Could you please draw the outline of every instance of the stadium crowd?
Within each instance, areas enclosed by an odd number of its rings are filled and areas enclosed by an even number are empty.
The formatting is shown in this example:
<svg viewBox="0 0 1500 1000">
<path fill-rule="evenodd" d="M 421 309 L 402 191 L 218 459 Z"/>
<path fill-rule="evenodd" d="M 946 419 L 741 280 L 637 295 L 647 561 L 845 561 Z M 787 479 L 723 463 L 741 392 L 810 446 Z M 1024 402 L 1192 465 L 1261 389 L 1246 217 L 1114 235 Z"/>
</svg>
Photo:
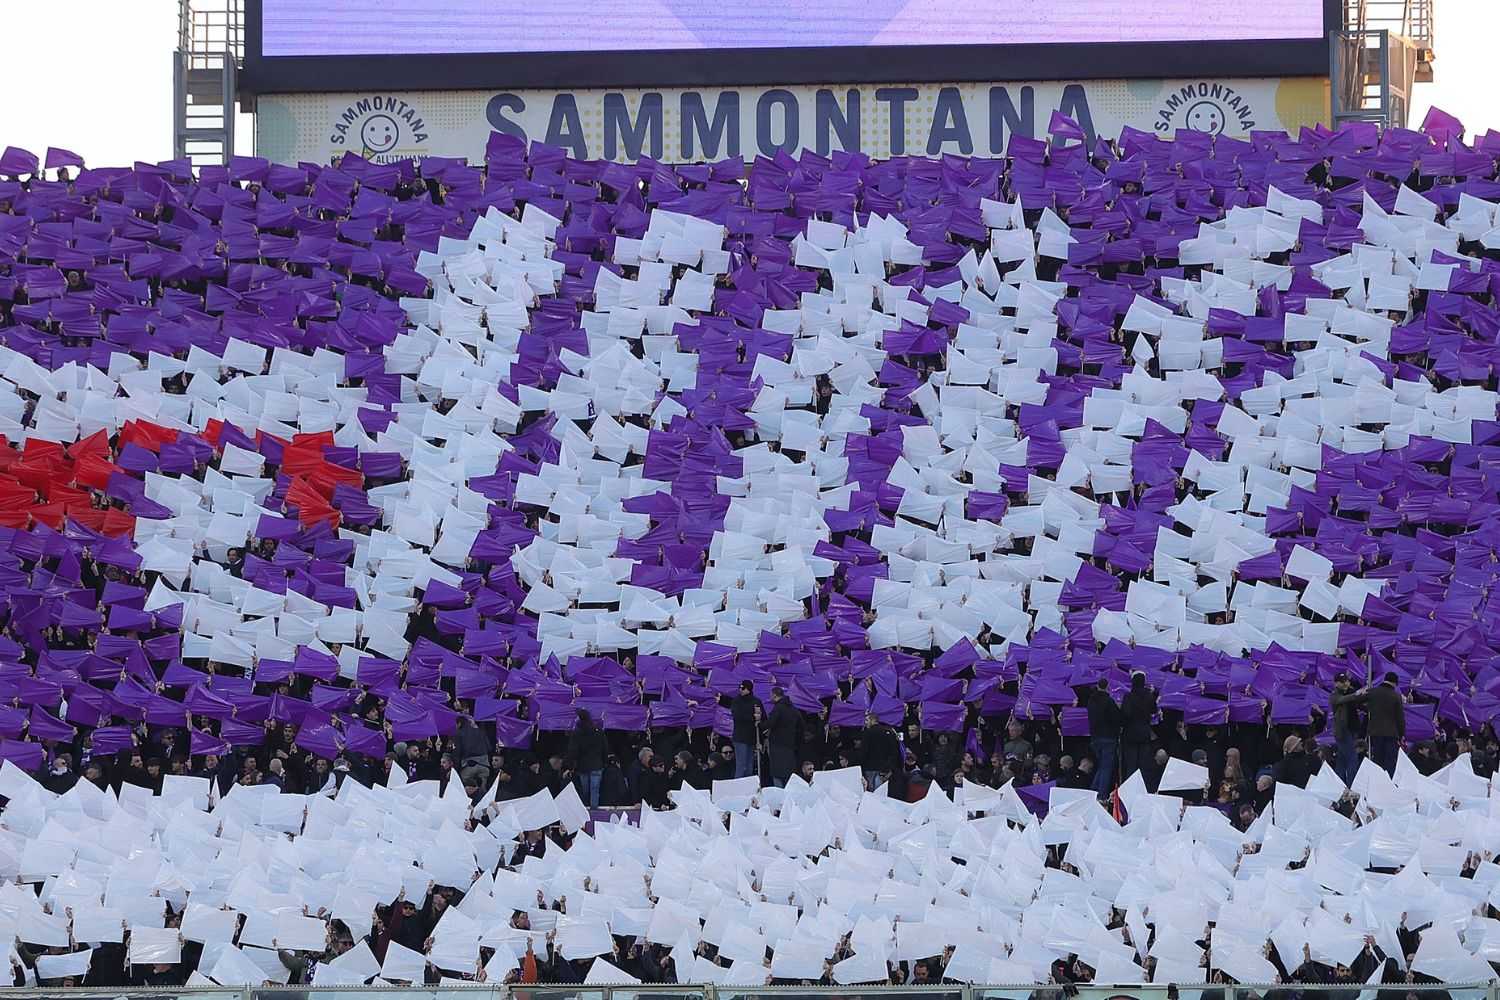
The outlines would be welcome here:
<svg viewBox="0 0 1500 1000">
<path fill-rule="evenodd" d="M 344 573 L 392 519 L 379 490 L 405 483 L 423 456 L 370 447 L 415 407 L 455 421 L 471 416 L 422 369 L 420 399 L 377 359 L 406 333 L 406 300 L 433 294 L 426 253 L 467 237 L 493 210 L 519 224 L 535 206 L 551 212 L 560 296 L 542 295 L 511 375 L 554 387 L 567 382 L 579 316 L 612 274 L 631 280 L 648 265 L 613 266 L 619 239 L 640 239 L 650 207 L 719 217 L 736 237 L 709 310 L 733 335 L 696 351 L 719 360 L 725 383 L 665 425 L 648 409 L 619 421 L 652 443 L 627 461 L 650 470 L 669 452 L 682 483 L 735 477 L 725 457 L 756 442 L 750 365 L 756 355 L 791 361 L 791 340 L 758 328 L 757 296 L 790 307 L 831 280 L 793 267 L 788 242 L 809 220 L 850 223 L 899 208 L 917 228 L 924 204 L 957 206 L 907 264 L 885 261 L 885 277 L 915 291 L 959 280 L 960 256 L 990 246 L 979 197 L 1012 200 L 1027 236 L 1073 226 L 1073 249 L 1020 262 L 1028 281 L 1066 284 L 1078 306 L 1054 362 L 1056 398 L 1005 407 L 1033 436 L 1026 465 L 1000 463 L 1003 490 L 967 493 L 968 514 L 983 523 L 1068 472 L 1062 442 L 1084 412 L 1057 369 L 1105 390 L 1138 361 L 1157 378 L 1165 369 L 1121 319 L 1134 296 L 1211 273 L 1174 256 L 1200 225 L 1267 202 L 1277 184 L 1329 209 L 1327 225 L 1302 215 L 1297 245 L 1261 255 L 1293 299 L 1334 295 L 1310 270 L 1359 240 L 1355 207 L 1412 195 L 1459 228 L 1475 275 L 1368 312 L 1416 317 L 1373 365 L 1392 380 L 1493 389 L 1496 362 L 1456 342 L 1493 312 L 1494 250 L 1465 227 L 1462 203 L 1500 196 L 1493 134 L 1471 150 L 1441 117 L 1426 134 L 1360 129 L 1277 138 L 1086 141 L 1074 123 L 1053 121 L 1055 145 L 1016 140 L 1009 160 L 873 165 L 857 157 L 777 157 L 708 166 L 578 164 L 538 145 L 527 153 L 497 139 L 485 169 L 445 160 L 287 168 L 248 159 L 195 175 L 184 163 L 93 171 L 59 150 L 43 166 L 16 149 L 1 158 L 0 333 L 15 401 L 0 462 L 5 619 L 0 644 L 0 756 L 17 776 L 0 783 L 11 806 L 96 800 L 85 784 L 121 804 L 171 795 L 175 778 L 205 779 L 208 805 L 234 802 L 256 787 L 343 803 L 365 789 L 421 786 L 458 805 L 466 834 L 498 822 L 508 805 L 576 795 L 583 808 L 678 812 L 720 783 L 753 780 L 758 809 L 819 786 L 819 773 L 859 771 L 860 790 L 925 810 L 1006 788 L 1041 822 L 1070 789 L 1126 825 L 1140 793 L 1219 812 L 1256 855 L 1281 788 L 1310 789 L 1355 829 L 1377 820 L 1366 758 L 1402 790 L 1494 774 L 1499 696 L 1484 620 L 1495 578 L 1493 419 L 1476 419 L 1473 443 L 1417 436 L 1398 449 L 1329 454 L 1317 480 L 1336 483 L 1331 500 L 1291 484 L 1277 544 L 1246 559 L 1233 579 L 1292 594 L 1291 624 L 1336 622 L 1337 648 L 1273 644 L 1235 651 L 1122 640 L 1088 621 L 1126 608 L 1123 586 L 1151 580 L 1153 541 L 1171 503 L 1214 496 L 1171 430 L 1168 462 L 1115 489 L 1057 488 L 1102 499 L 1113 535 L 1079 560 L 1061 591 L 1031 593 L 1026 628 L 983 627 L 879 644 L 878 559 L 902 498 L 885 494 L 881 437 L 928 418 L 917 385 L 949 370 L 964 310 L 935 294 L 903 348 L 889 335 L 865 453 L 882 471 L 845 511 L 826 511 L 822 581 L 743 644 L 705 640 L 683 657 L 606 633 L 558 656 L 545 620 L 595 603 L 576 593 L 553 610 L 525 603 L 560 582 L 562 562 L 527 577 L 529 545 L 556 539 L 568 508 L 522 498 L 516 479 L 565 460 L 549 414 L 506 384 L 516 417 L 495 476 L 469 479 L 493 503 L 472 550 L 440 575 L 437 545 L 397 631 L 281 633 L 216 632 L 215 601 L 275 594 L 277 610 L 381 608 Z M 279 962 L 264 982 L 403 980 L 586 981 L 591 964 L 556 947 L 565 895 L 510 910 L 521 954 L 481 943 L 472 971 L 430 960 L 439 921 L 473 889 L 434 882 L 381 900 L 365 925 L 309 905 L 303 915 L 326 922 L 326 946 L 255 948 Z M 188 931 L 178 885 L 146 949 L 137 923 L 113 940 L 16 941 L 14 983 L 121 988 L 256 978 Z M 336 382 L 362 391 L 357 448 L 325 429 L 284 434 L 200 415 L 204 399 L 227 415 L 244 395 L 203 388 L 228 378 L 230 336 L 280 354 L 340 351 Z M 680 598 L 714 573 L 711 539 L 729 504 L 683 491 L 674 503 L 628 505 L 653 531 L 619 539 L 635 584 Z M 1416 967 L 1425 927 L 1402 916 L 1334 963 L 1310 936 L 1288 955 L 1267 934 L 1264 958 L 1280 983 L 1436 983 Z M 183 515 L 159 479 L 196 480 L 204 497 L 234 473 L 265 482 L 238 538 L 211 523 L 192 556 L 193 602 L 176 601 L 190 564 L 144 522 Z M 643 982 L 678 982 L 747 964 L 704 939 L 673 947 L 642 932 L 610 935 L 612 970 Z M 1356 609 L 1296 601 L 1298 543 L 1391 586 Z M 505 834 L 489 878 L 572 850 L 580 829 L 552 818 Z M 1241 324 L 1221 377 L 1240 395 L 1291 356 Z M 834 967 L 866 956 L 856 929 L 841 932 L 819 975 L 778 976 L 764 948 L 762 983 L 845 983 Z M 856 981 L 943 982 L 956 949 L 947 944 Z M 1104 929 L 1137 951 L 1150 979 L 1159 938 L 1122 906 L 1102 915 Z M 1190 449 L 1220 457 L 1233 446 L 1211 428 L 1224 404 L 1188 399 Z M 30 870 L 17 855 L 12 873 L 58 919 L 60 870 Z M 793 411 L 838 416 L 845 389 L 819 373 Z M 245 381 L 279 400 L 298 384 L 263 354 Z M 1076 951 L 1050 964 L 1051 984 L 1091 982 L 1096 970 Z M 1452 877 L 1488 879 L 1491 852 L 1466 850 Z M 1079 875 L 1064 838 L 1042 847 L 1049 872 Z M 995 542 L 1021 559 L 1043 549 L 1040 531 Z M 1227 600 L 1195 617 L 1212 628 L 1234 620 Z M 1275 279 L 1258 310 L 1284 322 Z M 1235 979 L 1204 956 L 1202 982 Z M 80 402 L 92 392 L 110 401 L 108 417 Z M 791 465 L 807 454 L 785 443 L 772 450 Z M 1213 949 L 1206 922 L 1191 946 Z"/>
</svg>

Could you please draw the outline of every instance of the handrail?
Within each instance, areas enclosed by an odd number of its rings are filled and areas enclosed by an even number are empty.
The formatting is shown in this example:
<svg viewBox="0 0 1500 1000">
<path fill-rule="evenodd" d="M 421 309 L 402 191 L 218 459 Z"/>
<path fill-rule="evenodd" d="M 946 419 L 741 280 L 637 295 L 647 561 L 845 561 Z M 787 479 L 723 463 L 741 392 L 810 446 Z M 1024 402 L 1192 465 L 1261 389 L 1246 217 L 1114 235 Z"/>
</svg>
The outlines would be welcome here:
<svg viewBox="0 0 1500 1000">
<path fill-rule="evenodd" d="M 1359 30 L 1383 28 L 1410 39 L 1422 48 L 1431 48 L 1433 44 L 1433 0 L 1346 0 L 1344 27 Z"/>
<path fill-rule="evenodd" d="M 191 0 L 180 0 L 179 7 L 178 42 L 177 49 L 180 53 L 189 51 L 191 40 L 192 6 Z"/>
<path fill-rule="evenodd" d="M 243 11 L 242 0 L 179 0 L 179 50 L 188 54 L 190 69 L 216 68 L 228 54 L 238 63 L 243 62 L 244 46 Z"/>
</svg>

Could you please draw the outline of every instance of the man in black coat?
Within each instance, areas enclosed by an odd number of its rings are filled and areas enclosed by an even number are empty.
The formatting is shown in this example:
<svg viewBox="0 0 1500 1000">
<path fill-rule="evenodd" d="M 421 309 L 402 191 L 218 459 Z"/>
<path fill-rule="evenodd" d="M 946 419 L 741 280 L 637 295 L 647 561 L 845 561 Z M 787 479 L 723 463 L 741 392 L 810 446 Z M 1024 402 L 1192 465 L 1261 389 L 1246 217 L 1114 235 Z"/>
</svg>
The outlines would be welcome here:
<svg viewBox="0 0 1500 1000">
<path fill-rule="evenodd" d="M 481 785 L 487 785 L 490 777 L 489 770 L 489 760 L 494 748 L 492 742 L 469 715 L 460 715 L 458 722 L 458 728 L 455 738 L 455 750 L 457 765 L 462 773 L 473 775 Z"/>
<path fill-rule="evenodd" d="M 644 746 L 639 748 L 635 759 L 624 768 L 624 776 L 627 787 L 627 804 L 636 804 L 644 801 L 643 784 L 649 783 L 648 778 L 654 753 L 651 747 Z"/>
<path fill-rule="evenodd" d="M 668 774 L 669 789 L 677 790 L 685 786 L 700 790 L 707 790 L 709 786 L 709 779 L 690 751 L 679 751 L 674 758 L 672 767 Z"/>
<path fill-rule="evenodd" d="M 1121 706 L 1121 780 L 1127 779 L 1146 765 L 1151 758 L 1152 722 L 1157 712 L 1157 696 L 1155 690 L 1147 686 L 1144 672 L 1136 671 L 1131 676 L 1131 687 Z"/>
<path fill-rule="evenodd" d="M 767 728 L 771 777 L 773 786 L 783 787 L 797 765 L 797 755 L 803 723 L 801 712 L 791 705 L 782 688 L 778 686 L 772 689 L 773 707 L 768 720 Z"/>
<path fill-rule="evenodd" d="M 1394 672 L 1387 672 L 1381 684 L 1362 690 L 1361 695 L 1366 705 L 1370 755 L 1373 761 L 1393 776 L 1397 759 L 1399 742 L 1404 739 L 1406 731 L 1403 698 L 1396 686 L 1398 679 Z"/>
<path fill-rule="evenodd" d="M 1087 708 L 1092 750 L 1095 760 L 1092 789 L 1099 798 L 1107 797 L 1113 789 L 1118 752 L 1121 723 L 1121 711 L 1108 691 L 1108 679 L 1101 677 L 1088 697 Z"/>
<path fill-rule="evenodd" d="M 891 726 L 881 723 L 872 712 L 867 712 L 865 720 L 862 767 L 867 788 L 873 791 L 882 780 L 889 780 L 889 776 L 901 768 L 902 764 L 900 744 L 896 732 Z"/>
<path fill-rule="evenodd" d="M 604 765 L 608 747 L 604 733 L 594 722 L 590 713 L 584 709 L 577 709 L 577 724 L 570 737 L 568 755 L 571 760 L 580 785 L 580 793 L 586 806 L 598 809 Z"/>
<path fill-rule="evenodd" d="M 1330 696 L 1330 706 L 1336 750 L 1335 771 L 1346 785 L 1352 785 L 1358 766 L 1358 757 L 1355 740 L 1356 705 L 1361 701 L 1360 694 L 1354 691 L 1348 674 L 1340 670 L 1335 679 L 1335 687 Z"/>
<path fill-rule="evenodd" d="M 731 703 L 733 727 L 731 740 L 733 744 L 735 761 L 734 778 L 743 778 L 755 773 L 759 752 L 759 717 L 763 712 L 762 705 L 754 695 L 752 683 L 747 680 L 741 682 L 738 694 Z"/>
<path fill-rule="evenodd" d="M 648 765 L 639 778 L 638 789 L 643 805 L 655 809 L 665 808 L 668 802 L 669 783 L 666 758 L 659 754 L 654 753 Z"/>
</svg>

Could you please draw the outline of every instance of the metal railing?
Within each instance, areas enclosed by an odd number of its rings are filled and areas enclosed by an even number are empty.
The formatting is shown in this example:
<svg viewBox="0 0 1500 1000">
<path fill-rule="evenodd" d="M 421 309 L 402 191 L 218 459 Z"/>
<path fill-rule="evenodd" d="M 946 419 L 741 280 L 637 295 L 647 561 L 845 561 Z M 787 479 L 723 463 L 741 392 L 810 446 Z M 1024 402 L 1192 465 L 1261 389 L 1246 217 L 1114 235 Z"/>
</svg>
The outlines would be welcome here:
<svg viewBox="0 0 1500 1000">
<path fill-rule="evenodd" d="M 174 100 L 174 155 L 198 163 L 225 163 L 234 151 L 237 78 L 244 51 L 243 0 L 179 0 L 178 46 L 173 56 Z"/>
<path fill-rule="evenodd" d="M 1410 40 L 1385 29 L 1348 29 L 1331 33 L 1330 40 L 1330 71 L 1333 127 L 1349 121 L 1372 121 L 1384 126 L 1404 127 L 1407 123 L 1412 86 L 1416 78 L 1418 52 Z"/>
<path fill-rule="evenodd" d="M 1343 27 L 1347 32 L 1362 33 L 1384 30 L 1405 41 L 1413 51 L 1412 76 L 1414 82 L 1428 82 L 1432 81 L 1435 42 L 1434 27 L 1434 0 L 1344 0 Z"/>
<path fill-rule="evenodd" d="M 1385 29 L 1408 38 L 1421 48 L 1431 48 L 1433 44 L 1433 0 L 1360 0 L 1364 9 L 1362 23 L 1358 26 L 1364 29 Z"/>
<path fill-rule="evenodd" d="M 568 984 L 456 985 L 399 987 L 303 987 L 228 989 L 211 987 L 147 989 L 7 989 L 9 996 L 84 1000 L 318 1000 L 323 995 L 350 1000 L 867 1000 L 1065 1000 L 1166 1000 L 1174 988 L 1181 1000 L 1262 1000 L 1269 993 L 1296 994 L 1303 1000 L 1362 1000 L 1376 1000 L 1377 994 L 1419 1000 L 1500 1000 L 1500 983 L 1426 984 L 1405 982 L 1385 984 L 1123 984 L 1117 985 L 1081 984 L 1065 989 L 1058 985 L 976 985 L 812 987 L 804 986 L 764 987 L 647 984 L 618 986 Z"/>
<path fill-rule="evenodd" d="M 235 61 L 242 62 L 244 54 L 244 24 L 242 0 L 179 0 L 179 50 L 189 55 L 189 69 L 218 69 L 224 53 L 232 53 Z"/>
</svg>

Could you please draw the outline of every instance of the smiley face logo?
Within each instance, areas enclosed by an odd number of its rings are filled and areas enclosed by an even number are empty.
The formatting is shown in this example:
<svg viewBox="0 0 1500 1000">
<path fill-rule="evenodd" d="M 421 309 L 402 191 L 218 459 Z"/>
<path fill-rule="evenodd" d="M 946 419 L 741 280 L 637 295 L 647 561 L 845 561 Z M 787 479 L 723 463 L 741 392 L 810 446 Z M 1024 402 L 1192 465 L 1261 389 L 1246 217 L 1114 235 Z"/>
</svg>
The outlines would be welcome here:
<svg viewBox="0 0 1500 1000">
<path fill-rule="evenodd" d="M 1225 115 L 1221 108 L 1214 101 L 1202 100 L 1188 108 L 1185 118 L 1185 126 L 1192 130 L 1218 136 L 1225 126 Z"/>
<path fill-rule="evenodd" d="M 385 153 L 394 148 L 399 138 L 399 127 L 393 118 L 385 114 L 375 114 L 365 120 L 361 128 L 361 140 L 365 149 L 373 153 Z"/>
</svg>

